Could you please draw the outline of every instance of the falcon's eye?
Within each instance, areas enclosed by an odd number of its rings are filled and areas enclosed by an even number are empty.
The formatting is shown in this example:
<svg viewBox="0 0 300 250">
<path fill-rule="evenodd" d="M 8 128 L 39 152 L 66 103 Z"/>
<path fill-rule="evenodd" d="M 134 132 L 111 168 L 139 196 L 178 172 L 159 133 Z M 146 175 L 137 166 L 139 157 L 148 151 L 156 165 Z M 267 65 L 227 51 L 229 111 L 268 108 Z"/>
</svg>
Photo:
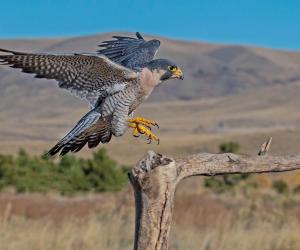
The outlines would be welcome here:
<svg viewBox="0 0 300 250">
<path fill-rule="evenodd" d="M 175 66 L 170 65 L 172 66 L 168 66 L 168 68 L 171 72 L 175 72 L 177 69 L 177 67 Z"/>
</svg>

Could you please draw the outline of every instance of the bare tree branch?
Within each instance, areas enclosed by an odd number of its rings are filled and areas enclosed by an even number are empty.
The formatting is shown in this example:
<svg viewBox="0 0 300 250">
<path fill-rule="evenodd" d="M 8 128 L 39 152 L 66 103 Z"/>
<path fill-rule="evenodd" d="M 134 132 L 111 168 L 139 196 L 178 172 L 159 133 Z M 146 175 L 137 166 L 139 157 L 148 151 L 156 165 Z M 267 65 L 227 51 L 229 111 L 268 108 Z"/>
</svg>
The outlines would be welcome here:
<svg viewBox="0 0 300 250">
<path fill-rule="evenodd" d="M 171 224 L 174 201 L 174 195 L 177 184 L 183 179 L 196 175 L 211 176 L 225 174 L 250 173 L 284 172 L 300 169 L 300 154 L 288 156 L 256 156 L 252 157 L 233 154 L 213 154 L 203 153 L 181 158 L 174 159 L 149 151 L 137 164 L 129 174 L 129 178 L 134 189 L 136 205 L 136 222 L 134 250 L 167 250 L 168 246 L 168 238 Z M 263 155 L 268 151 L 271 141 L 271 137 L 262 148 Z"/>
</svg>

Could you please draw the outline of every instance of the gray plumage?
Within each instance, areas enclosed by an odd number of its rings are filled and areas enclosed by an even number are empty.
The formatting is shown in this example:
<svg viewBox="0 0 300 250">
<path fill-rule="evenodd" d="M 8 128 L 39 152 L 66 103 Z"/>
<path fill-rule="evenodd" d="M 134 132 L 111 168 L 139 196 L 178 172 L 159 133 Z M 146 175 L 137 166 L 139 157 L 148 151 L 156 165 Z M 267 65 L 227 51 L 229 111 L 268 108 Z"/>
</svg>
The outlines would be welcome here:
<svg viewBox="0 0 300 250">
<path fill-rule="evenodd" d="M 110 141 L 112 136 L 120 136 L 124 134 L 128 127 L 128 118 L 143 100 L 147 98 L 152 91 L 154 87 L 162 81 L 172 78 L 180 78 L 173 75 L 169 67 L 176 67 L 176 65 L 168 60 L 164 59 L 152 60 L 161 43 L 157 40 L 145 41 L 139 33 L 137 33 L 137 38 L 115 36 L 115 40 L 103 42 L 101 46 L 106 48 L 99 51 L 100 55 L 85 55 L 81 54 L 65 55 L 35 54 L 18 52 L 2 49 L 0 51 L 6 53 L 0 56 L 0 64 L 7 65 L 14 68 L 19 68 L 26 73 L 33 73 L 38 78 L 56 79 L 59 86 L 88 101 L 92 109 L 83 117 L 80 120 L 73 129 L 48 152 L 49 155 L 53 155 L 61 151 L 61 155 L 71 152 L 77 152 L 87 144 L 89 148 L 95 147 L 100 143 L 106 143 Z"/>
<path fill-rule="evenodd" d="M 146 42 L 139 32 L 136 33 L 137 38 L 117 36 L 112 36 L 117 40 L 111 40 L 102 42 L 99 46 L 105 48 L 98 50 L 99 53 L 106 56 L 110 59 L 128 68 L 133 69 L 139 69 L 149 62 L 153 59 L 160 46 L 160 41 L 155 39 Z"/>
</svg>

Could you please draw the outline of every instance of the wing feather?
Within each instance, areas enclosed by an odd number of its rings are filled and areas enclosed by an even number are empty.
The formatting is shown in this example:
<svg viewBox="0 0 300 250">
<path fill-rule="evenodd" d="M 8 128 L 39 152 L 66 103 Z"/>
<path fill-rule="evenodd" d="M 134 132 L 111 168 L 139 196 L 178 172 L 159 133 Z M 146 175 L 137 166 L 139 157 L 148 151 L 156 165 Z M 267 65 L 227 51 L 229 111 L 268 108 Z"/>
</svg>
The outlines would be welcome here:
<svg viewBox="0 0 300 250">
<path fill-rule="evenodd" d="M 112 136 L 110 124 L 109 120 L 105 120 L 101 119 L 101 114 L 94 109 L 89 112 L 83 117 L 80 120 L 70 132 L 63 138 L 52 148 L 48 151 L 47 155 L 52 156 L 60 152 L 61 156 L 69 152 L 78 152 L 88 143 L 89 147 L 96 147 L 100 142 L 105 143 L 109 142 Z"/>
<path fill-rule="evenodd" d="M 125 86 L 125 84 L 133 80 L 137 77 L 137 73 L 125 67 L 114 62 L 102 55 L 83 55 L 79 54 L 71 55 L 34 54 L 12 51 L 4 49 L 0 49 L 0 52 L 3 52 L 7 54 L 0 55 L 0 64 L 9 65 L 13 68 L 20 68 L 23 72 L 35 74 L 35 78 L 57 79 L 59 87 L 66 89 L 81 98 L 86 99 L 93 107 L 99 97 L 103 97 L 113 93 L 107 92 L 116 89 L 112 86 L 116 84 Z"/>
<path fill-rule="evenodd" d="M 103 48 L 97 51 L 101 54 L 106 56 L 112 60 L 126 67 L 133 69 L 137 69 L 142 67 L 153 59 L 156 53 L 160 46 L 160 40 L 155 40 L 145 41 L 141 34 L 137 32 L 136 34 L 137 38 L 118 36 L 113 36 L 114 40 L 110 40 L 102 42 L 99 46 Z"/>
</svg>

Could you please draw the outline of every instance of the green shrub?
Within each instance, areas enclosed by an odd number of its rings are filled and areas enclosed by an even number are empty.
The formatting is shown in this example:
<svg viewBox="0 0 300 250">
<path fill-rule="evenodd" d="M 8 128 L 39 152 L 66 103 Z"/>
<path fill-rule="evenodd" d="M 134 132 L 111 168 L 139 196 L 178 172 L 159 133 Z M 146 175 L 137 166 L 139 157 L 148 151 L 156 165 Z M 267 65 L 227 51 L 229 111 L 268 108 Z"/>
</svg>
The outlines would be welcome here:
<svg viewBox="0 0 300 250">
<path fill-rule="evenodd" d="M 206 178 L 204 182 L 204 186 L 207 188 L 211 189 L 213 192 L 218 193 L 222 193 L 231 189 L 232 185 L 233 184 L 228 183 L 223 179 L 226 178 L 226 175 L 222 175 L 224 176 L 215 176 Z"/>
<path fill-rule="evenodd" d="M 108 156 L 104 148 L 94 153 L 92 159 L 87 159 L 77 158 L 72 155 L 62 157 L 56 161 L 52 158 L 43 157 L 29 156 L 24 150 L 20 150 L 17 156 L 5 155 L 0 155 L 0 190 L 8 186 L 12 186 L 16 188 L 17 192 L 46 192 L 50 190 L 56 190 L 63 194 L 71 194 L 79 191 L 83 192 L 88 191 L 98 192 L 111 191 L 119 191 L 127 182 L 127 173 L 128 168 L 120 166 Z"/>
<path fill-rule="evenodd" d="M 289 192 L 289 190 L 288 186 L 285 181 L 281 180 L 276 180 L 275 182 L 274 180 L 272 187 L 273 185 L 273 187 L 276 191 L 277 192 L 280 194 L 285 194 Z"/>
<path fill-rule="evenodd" d="M 237 153 L 239 151 L 240 147 L 240 145 L 239 144 L 235 142 L 230 141 L 228 142 L 222 143 L 219 145 L 219 149 L 220 153 Z"/>
<path fill-rule="evenodd" d="M 249 176 L 249 174 L 227 174 L 229 175 L 224 175 L 206 178 L 204 182 L 205 187 L 212 189 L 214 192 L 221 193 L 232 189 L 234 186 L 239 184 L 242 180 L 246 180 Z M 219 145 L 219 149 L 220 153 L 237 153 L 240 147 L 239 143 L 234 142 L 230 141 L 228 142 L 224 142 Z"/>
</svg>

